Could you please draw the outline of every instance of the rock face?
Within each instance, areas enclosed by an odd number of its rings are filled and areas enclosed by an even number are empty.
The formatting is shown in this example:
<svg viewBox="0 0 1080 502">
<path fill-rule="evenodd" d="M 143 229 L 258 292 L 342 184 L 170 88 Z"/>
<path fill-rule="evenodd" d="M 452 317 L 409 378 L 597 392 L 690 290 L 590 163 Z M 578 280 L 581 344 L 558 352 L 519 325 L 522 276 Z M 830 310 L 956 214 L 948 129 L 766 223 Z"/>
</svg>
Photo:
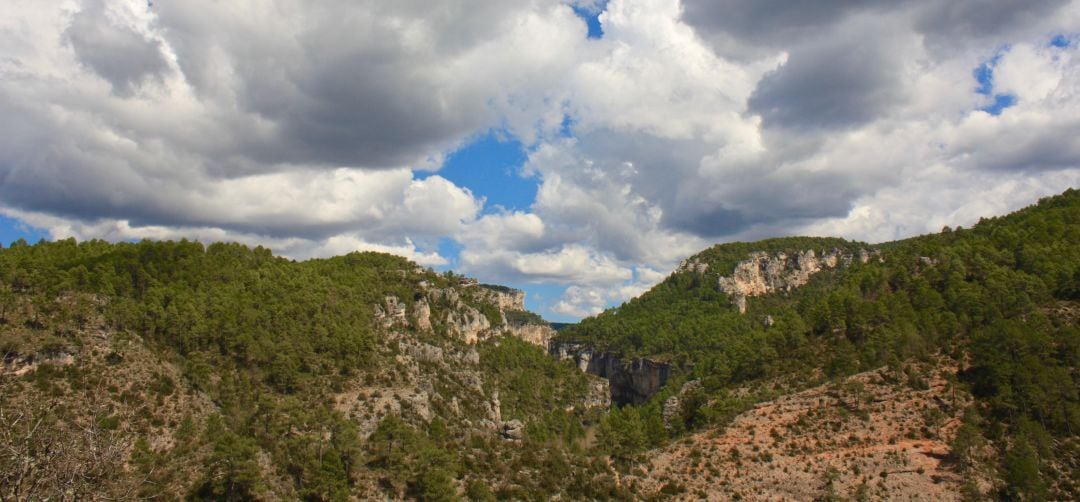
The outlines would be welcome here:
<svg viewBox="0 0 1080 502">
<path fill-rule="evenodd" d="M 513 419 L 502 423 L 500 429 L 501 436 L 505 439 L 511 441 L 520 441 L 524 439 L 524 424 L 519 420 Z"/>
<path fill-rule="evenodd" d="M 525 292 L 520 290 L 500 286 L 484 285 L 479 285 L 480 291 L 482 295 L 486 296 L 488 301 L 494 304 L 501 310 L 525 310 L 524 299 L 525 301 Z"/>
<path fill-rule="evenodd" d="M 549 348 L 549 353 L 561 360 L 572 360 L 583 371 L 607 379 L 610 389 L 611 402 L 621 405 L 628 404 L 642 404 L 665 385 L 670 375 L 670 366 L 666 363 L 656 361 L 646 358 L 633 359 L 626 361 L 614 354 L 603 352 L 595 354 L 591 348 L 581 345 L 554 343 Z"/>
<path fill-rule="evenodd" d="M 474 344 L 481 340 L 487 333 L 491 327 L 490 321 L 483 313 L 476 309 L 467 305 L 461 305 L 456 309 L 448 310 L 444 321 L 448 327 L 452 336 L 455 336 L 469 344 Z"/>
<path fill-rule="evenodd" d="M 476 343 L 490 337 L 508 333 L 529 343 L 546 348 L 555 331 L 545 323 L 521 322 L 507 322 L 508 312 L 524 311 L 525 292 L 505 287 L 476 284 L 474 280 L 469 280 L 457 285 L 445 288 L 433 288 L 425 280 L 421 285 L 423 293 L 410 307 L 396 297 L 390 296 L 374 308 L 376 322 L 383 328 L 411 328 L 421 332 L 430 332 L 444 329 L 447 334 L 470 344 Z M 500 313 L 497 320 L 480 311 L 484 304 L 496 307 Z"/>
<path fill-rule="evenodd" d="M 741 314 L 746 312 L 748 297 L 757 296 L 780 292 L 788 292 L 807 283 L 811 276 L 823 270 L 849 266 L 856 258 L 864 264 L 879 253 L 873 251 L 861 250 L 858 256 L 843 253 L 835 249 L 824 253 L 819 257 L 814 250 L 806 250 L 790 255 L 783 252 L 772 254 L 765 252 L 752 252 L 748 259 L 737 264 L 731 276 L 719 276 L 718 283 L 720 290 L 728 294 Z M 686 262 L 679 269 L 702 273 L 707 269 L 703 263 Z"/>
<path fill-rule="evenodd" d="M 427 332 L 432 331 L 431 316 L 431 311 L 430 306 L 426 299 L 417 302 L 414 306 L 413 316 L 416 328 L 420 331 Z"/>
<path fill-rule="evenodd" d="M 3 373 L 9 373 L 16 376 L 21 376 L 34 371 L 41 365 L 65 366 L 74 364 L 76 361 L 76 351 L 72 349 L 59 349 L 50 351 L 31 354 L 21 356 L 16 353 L 3 354 L 2 364 L 1 368 Z"/>
<path fill-rule="evenodd" d="M 377 305 L 374 307 L 375 313 L 375 321 L 385 328 L 388 328 L 396 324 L 401 325 L 407 325 L 406 310 L 405 305 L 396 296 L 386 296 L 383 305 Z"/>
<path fill-rule="evenodd" d="M 596 408 L 607 408 L 611 406 L 611 393 L 609 381 L 599 378 L 594 379 L 590 379 L 590 384 L 589 391 L 583 402 L 583 407 L 587 409 Z"/>
<path fill-rule="evenodd" d="M 588 372 L 589 363 L 592 357 L 592 349 L 586 345 L 560 342 L 554 342 L 549 345 L 549 354 L 561 361 L 570 360 L 574 361 L 575 365 L 583 372 Z"/>
<path fill-rule="evenodd" d="M 507 330 L 511 335 L 531 344 L 546 348 L 556 333 L 550 326 L 534 324 L 524 324 L 522 325 L 508 325 Z"/>
<path fill-rule="evenodd" d="M 662 406 L 662 415 L 664 426 L 669 430 L 674 429 L 678 424 L 685 411 L 683 408 L 683 403 L 687 395 L 702 388 L 699 380 L 693 380 L 686 383 L 680 388 L 679 392 L 671 396 L 665 400 Z"/>
</svg>

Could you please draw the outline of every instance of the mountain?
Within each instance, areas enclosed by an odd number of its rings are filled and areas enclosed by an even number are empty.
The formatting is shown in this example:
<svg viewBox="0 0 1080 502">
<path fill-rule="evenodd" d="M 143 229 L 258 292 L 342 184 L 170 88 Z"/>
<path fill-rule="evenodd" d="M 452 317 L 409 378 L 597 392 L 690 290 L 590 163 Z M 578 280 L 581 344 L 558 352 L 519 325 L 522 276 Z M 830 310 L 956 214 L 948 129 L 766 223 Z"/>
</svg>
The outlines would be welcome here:
<svg viewBox="0 0 1080 502">
<path fill-rule="evenodd" d="M 1080 412 L 1078 363 L 1080 359 L 1080 246 L 1080 191 L 1070 190 L 1005 217 L 983 219 L 971 229 L 943 229 L 940 233 L 875 245 L 833 239 L 793 238 L 718 245 L 686 260 L 672 275 L 642 296 L 559 332 L 551 348 L 558 357 L 573 360 L 584 370 L 610 378 L 614 400 L 637 405 L 628 411 L 607 415 L 603 427 L 614 432 L 610 441 L 636 445 L 621 452 L 629 468 L 639 462 L 642 450 L 664 447 L 645 456 L 656 459 L 685 454 L 673 438 L 693 453 L 698 435 L 684 438 L 685 432 L 710 431 L 705 436 L 731 437 L 726 425 L 763 420 L 752 418 L 754 408 L 827 386 L 881 387 L 869 399 L 906 407 L 904 386 L 927 392 L 927 381 L 945 382 L 955 402 L 924 393 L 922 415 L 905 418 L 882 434 L 882 428 L 849 432 L 866 452 L 866 438 L 933 442 L 942 467 L 958 474 L 952 495 L 978 499 L 992 495 L 1015 499 L 1077 498 L 1080 478 Z M 819 468 L 809 485 L 780 484 L 793 491 L 766 489 L 747 478 L 725 480 L 724 498 L 736 496 L 792 498 L 882 496 L 866 473 L 831 461 L 828 430 L 804 439 L 799 451 L 770 451 L 769 460 L 734 452 L 696 450 L 697 459 L 712 457 L 714 469 L 727 473 L 751 459 L 777 466 L 798 458 L 800 465 Z M 761 427 L 782 438 L 791 435 L 791 420 L 802 422 L 799 435 L 840 411 L 858 411 L 836 390 L 829 398 Z M 646 486 L 675 493 L 680 482 L 658 483 L 653 472 L 642 477 Z M 757 472 L 765 481 L 794 477 L 789 471 L 764 469 Z M 682 462 L 683 473 L 701 481 L 699 462 Z M 923 481 L 932 479 L 926 469 L 914 476 Z M 846 420 L 831 432 L 850 431 Z M 887 477 L 889 469 L 869 473 Z M 879 443 L 877 451 L 896 449 Z M 854 448 L 844 455 L 859 456 Z"/>
<path fill-rule="evenodd" d="M 137 498 L 163 494 L 166 498 L 247 499 L 447 498 L 459 488 L 472 495 L 530 493 L 593 494 L 591 458 L 579 454 L 587 423 L 594 422 L 608 405 L 606 383 L 551 360 L 542 347 L 554 331 L 536 315 L 524 311 L 521 291 L 478 283 L 452 273 L 437 274 L 395 256 L 359 252 L 331 259 L 296 262 L 274 256 L 264 248 L 188 242 L 80 243 L 70 240 L 29 245 L 19 242 L 0 253 L 0 351 L 4 356 L 0 387 L 0 493 L 4 499 L 83 498 Z M 542 462 L 575 474 L 570 480 L 558 471 L 535 475 Z"/>
<path fill-rule="evenodd" d="M 1080 497 L 1080 400 L 1077 395 L 1080 351 L 1080 192 L 1072 190 L 1010 215 L 982 220 L 973 227 L 875 245 L 828 238 L 786 238 L 718 245 L 689 258 L 667 279 L 640 297 L 578 324 L 553 327 L 524 308 L 522 292 L 420 267 L 402 258 L 369 252 L 298 262 L 235 244 L 181 242 L 18 242 L 0 252 L 0 497 L 15 500 L 54 498 L 277 499 L 586 499 L 939 498 L 1074 499 Z"/>
</svg>

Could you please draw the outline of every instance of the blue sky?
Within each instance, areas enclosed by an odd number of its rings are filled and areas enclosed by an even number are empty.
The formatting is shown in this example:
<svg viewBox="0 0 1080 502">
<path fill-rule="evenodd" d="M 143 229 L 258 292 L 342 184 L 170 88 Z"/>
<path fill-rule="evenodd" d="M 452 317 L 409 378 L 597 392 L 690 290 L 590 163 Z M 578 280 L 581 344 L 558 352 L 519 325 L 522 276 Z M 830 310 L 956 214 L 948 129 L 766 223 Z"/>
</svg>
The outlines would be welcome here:
<svg viewBox="0 0 1080 502">
<path fill-rule="evenodd" d="M 5 247 L 10 246 L 12 242 L 22 239 L 29 243 L 34 243 L 43 238 L 47 237 L 47 233 L 39 229 L 34 228 L 16 219 L 0 216 L 0 243 Z"/>
<path fill-rule="evenodd" d="M 535 177 L 525 176 L 521 169 L 527 157 L 524 145 L 519 141 L 497 132 L 490 132 L 449 155 L 438 174 L 459 186 L 467 188 L 475 194 L 479 194 L 485 198 L 485 211 L 510 210 L 526 210 L 535 198 L 538 182 Z M 421 178 L 428 177 L 428 173 L 420 173 Z"/>
<path fill-rule="evenodd" d="M 572 321 L 625 301 L 661 280 L 685 258 L 715 243 L 787 235 L 831 235 L 877 243 L 970 223 L 1080 184 L 1079 1 L 991 2 L 930 0 L 782 5 L 754 0 L 479 0 L 466 9 L 415 9 L 409 2 L 279 0 L 291 18 L 267 18 L 257 7 L 209 0 L 157 1 L 151 6 L 119 0 L 79 0 L 71 4 L 17 2 L 0 20 L 0 117 L 0 244 L 23 238 L 233 240 L 299 259 L 370 250 L 398 253 L 421 264 L 527 290 L 527 305 L 551 320 Z"/>
</svg>

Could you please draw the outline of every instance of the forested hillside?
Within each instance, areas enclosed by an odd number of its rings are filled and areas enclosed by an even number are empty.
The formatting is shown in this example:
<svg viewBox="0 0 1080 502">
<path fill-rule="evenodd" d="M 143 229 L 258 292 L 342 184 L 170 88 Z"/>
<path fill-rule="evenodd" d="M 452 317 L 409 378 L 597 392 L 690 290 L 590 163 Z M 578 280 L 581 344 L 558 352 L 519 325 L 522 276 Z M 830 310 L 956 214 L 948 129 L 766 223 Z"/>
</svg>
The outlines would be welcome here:
<svg viewBox="0 0 1080 502">
<path fill-rule="evenodd" d="M 909 363 L 945 357 L 959 368 L 956 383 L 978 399 L 966 412 L 965 429 L 957 437 L 952 454 L 958 468 L 969 469 L 974 452 L 986 444 L 998 454 L 981 456 L 1000 484 L 982 487 L 988 495 L 1020 499 L 1073 498 L 1080 496 L 1080 457 L 1077 440 L 1080 422 L 1078 363 L 1080 359 L 1080 192 L 1071 190 L 1008 216 L 984 219 L 970 229 L 943 229 L 940 233 L 875 246 L 833 239 L 793 238 L 719 245 L 691 258 L 674 274 L 642 296 L 560 332 L 559 340 L 631 357 L 642 357 L 671 364 L 676 375 L 664 390 L 639 409 L 611 415 L 608 426 L 640 449 L 661 444 L 685 430 L 724 424 L 742 410 L 777 394 L 763 382 L 785 382 L 804 387 L 885 366 L 900 374 L 911 373 Z M 849 258 L 834 268 L 823 267 L 798 288 L 747 298 L 747 311 L 741 314 L 722 285 L 738 264 L 753 252 L 792 256 L 808 252 Z M 680 396 L 680 427 L 665 427 L 665 400 Z"/>
<path fill-rule="evenodd" d="M 299 262 L 235 244 L 180 242 L 18 242 L 0 252 L 0 498 L 18 500 L 53 498 L 278 499 L 595 499 L 780 497 L 890 497 L 930 490 L 942 498 L 1065 499 L 1080 497 L 1080 374 L 1080 191 L 1070 190 L 1017 213 L 902 241 L 874 245 L 829 238 L 786 238 L 719 245 L 687 259 L 670 277 L 639 298 L 555 333 L 540 317 L 522 310 L 521 292 L 419 267 L 403 258 L 370 252 Z M 664 369 L 645 403 L 611 407 L 610 383 L 550 356 L 544 345 L 553 336 L 553 349 L 582 351 L 608 367 Z M 929 451 L 908 464 L 907 447 Z"/>
<path fill-rule="evenodd" d="M 547 358 L 544 350 L 510 336 L 511 330 L 539 319 L 533 314 L 499 308 L 495 293 L 452 273 L 436 274 L 396 256 L 357 252 L 332 259 L 295 262 L 240 245 L 185 242 L 108 243 L 64 241 L 31 245 L 20 242 L 0 251 L 0 351 L 5 359 L 0 384 L 0 494 L 6 499 L 147 497 L 214 499 L 287 498 L 342 500 L 351 497 L 448 499 L 467 489 L 470 494 L 594 492 L 593 469 L 579 453 L 583 427 L 597 411 L 586 406 L 591 393 L 605 393 L 580 372 Z M 529 473 L 542 462 L 556 462 L 580 478 L 579 483 Z"/>
</svg>

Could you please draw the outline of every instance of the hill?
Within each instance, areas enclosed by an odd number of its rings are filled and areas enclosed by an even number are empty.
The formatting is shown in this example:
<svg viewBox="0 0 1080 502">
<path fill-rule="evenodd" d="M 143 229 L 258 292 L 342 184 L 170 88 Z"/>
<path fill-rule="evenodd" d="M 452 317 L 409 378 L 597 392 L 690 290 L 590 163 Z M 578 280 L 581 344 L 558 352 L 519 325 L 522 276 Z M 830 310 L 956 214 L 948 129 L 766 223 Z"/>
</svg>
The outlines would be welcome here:
<svg viewBox="0 0 1080 502">
<path fill-rule="evenodd" d="M 0 253 L 0 498 L 16 500 L 55 498 L 94 499 L 452 499 L 847 498 L 1070 499 L 1080 498 L 1080 384 L 1080 192 L 1071 190 L 1013 214 L 902 241 L 874 245 L 829 238 L 786 238 L 719 245 L 694 255 L 651 291 L 599 316 L 556 329 L 524 308 L 521 291 L 421 268 L 402 258 L 370 252 L 298 262 L 239 245 L 186 242 L 18 242 Z"/>
<path fill-rule="evenodd" d="M 605 383 L 552 361 L 541 347 L 554 332 L 535 315 L 523 311 L 521 291 L 482 285 L 451 273 L 437 274 L 395 256 L 359 252 L 331 259 L 295 262 L 240 245 L 179 242 L 106 243 L 65 241 L 28 245 L 22 241 L 0 252 L 0 446 L 0 497 L 17 500 L 52 498 L 143 498 L 248 499 L 449 498 L 459 491 L 478 496 L 521 493 L 594 494 L 593 477 L 604 472 L 579 453 L 585 426 L 607 406 Z M 550 462 L 580 478 L 572 484 L 558 470 L 535 476 L 536 468 Z"/>
<path fill-rule="evenodd" d="M 944 370 L 960 392 L 971 394 L 975 401 L 958 416 L 971 426 L 960 438 L 944 435 L 944 442 L 961 440 L 986 445 L 996 453 L 977 466 L 954 443 L 950 456 L 973 497 L 993 495 L 1009 498 L 1076 498 L 1080 476 L 1076 431 L 1080 430 L 1077 363 L 1080 359 L 1080 336 L 1076 315 L 1080 302 L 1080 192 L 1073 190 L 1007 216 L 984 219 L 970 229 L 943 229 L 941 233 L 873 246 L 835 239 L 795 238 L 718 245 L 688 259 L 667 279 L 638 298 L 559 332 L 552 351 L 610 379 L 615 400 L 639 404 L 634 409 L 608 415 L 604 422 L 614 441 L 632 445 L 621 452 L 629 467 L 649 448 L 662 446 L 688 432 L 722 428 L 759 403 L 880 367 L 894 375 L 908 374 L 920 367 L 918 381 Z M 849 471 L 840 470 L 836 482 L 852 485 Z M 984 470 L 994 482 L 980 482 Z"/>
</svg>

